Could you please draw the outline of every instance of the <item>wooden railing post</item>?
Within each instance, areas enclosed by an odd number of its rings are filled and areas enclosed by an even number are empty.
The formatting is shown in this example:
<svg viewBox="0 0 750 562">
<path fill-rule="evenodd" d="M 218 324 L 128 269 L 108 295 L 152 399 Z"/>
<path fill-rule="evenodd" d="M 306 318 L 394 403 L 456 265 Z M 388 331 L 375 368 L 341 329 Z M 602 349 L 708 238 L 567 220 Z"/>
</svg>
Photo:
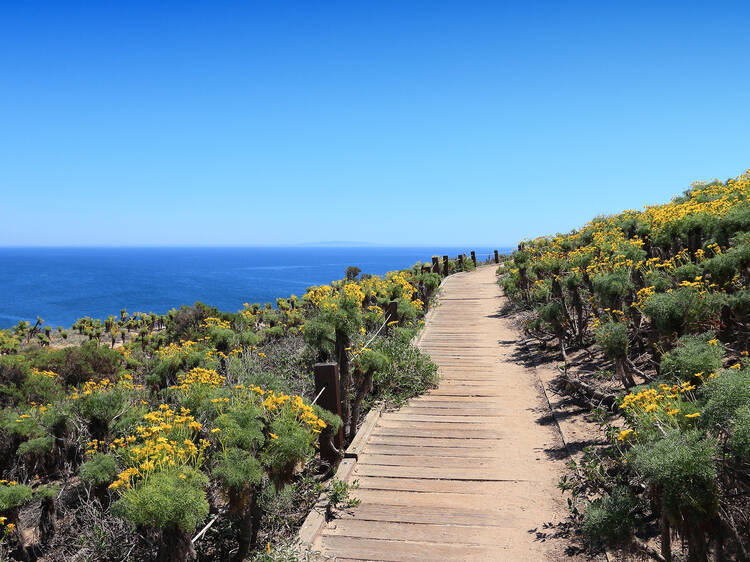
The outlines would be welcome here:
<svg viewBox="0 0 750 562">
<path fill-rule="evenodd" d="M 495 264 L 499 264 L 499 255 L 498 250 L 494 250 L 494 258 Z"/>
<path fill-rule="evenodd" d="M 463 269 L 464 258 L 463 254 L 459 254 L 458 259 L 457 257 L 458 261 L 459 269 Z"/>
<path fill-rule="evenodd" d="M 439 260 L 438 256 L 433 256 L 432 259 L 432 272 L 435 273 L 439 273 Z"/>
<path fill-rule="evenodd" d="M 388 324 L 392 321 L 399 321 L 398 314 L 398 300 L 391 300 L 386 307 L 385 314 L 385 319 Z"/>
<path fill-rule="evenodd" d="M 448 255 L 444 255 L 443 258 L 443 275 L 448 277 L 449 273 L 449 259 Z"/>
<path fill-rule="evenodd" d="M 470 252 L 471 257 L 474 267 L 478 266 L 477 265 L 477 262 L 475 250 Z"/>
<path fill-rule="evenodd" d="M 314 375 L 316 395 L 320 395 L 317 402 L 321 407 L 341 417 L 342 413 L 339 384 L 339 371 L 337 362 L 329 363 L 315 363 L 314 368 Z M 320 439 L 320 458 L 334 467 L 340 461 L 343 450 L 343 427 L 339 429 L 333 436 L 333 445 L 338 451 L 331 448 L 328 439 Z"/>
</svg>

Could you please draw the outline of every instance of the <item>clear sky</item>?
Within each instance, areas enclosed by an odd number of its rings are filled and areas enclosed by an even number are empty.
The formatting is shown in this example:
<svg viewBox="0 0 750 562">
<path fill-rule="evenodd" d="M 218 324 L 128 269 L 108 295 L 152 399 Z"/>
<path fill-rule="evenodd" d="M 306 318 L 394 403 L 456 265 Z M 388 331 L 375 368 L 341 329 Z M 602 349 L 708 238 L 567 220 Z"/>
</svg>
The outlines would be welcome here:
<svg viewBox="0 0 750 562">
<path fill-rule="evenodd" d="M 734 177 L 750 166 L 750 9 L 746 2 L 403 2 L 71 2 L 2 2 L 0 16 L 0 245 L 253 245 L 345 240 L 390 244 L 514 245 L 521 238 L 568 230 L 599 214 L 665 201 L 695 180 Z"/>
</svg>

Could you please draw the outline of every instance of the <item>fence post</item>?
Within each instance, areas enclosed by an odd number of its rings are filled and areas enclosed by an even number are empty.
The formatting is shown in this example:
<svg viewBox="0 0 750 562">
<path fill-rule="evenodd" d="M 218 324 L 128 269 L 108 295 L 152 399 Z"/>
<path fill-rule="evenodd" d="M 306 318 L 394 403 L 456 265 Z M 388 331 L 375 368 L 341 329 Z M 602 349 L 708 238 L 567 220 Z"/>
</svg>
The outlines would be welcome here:
<svg viewBox="0 0 750 562">
<path fill-rule="evenodd" d="M 330 363 L 316 363 L 314 366 L 314 375 L 316 395 L 320 394 L 317 404 L 323 408 L 341 417 L 342 413 L 340 396 L 339 381 L 339 371 L 337 363 L 334 362 Z M 320 457 L 332 466 L 337 465 L 341 458 L 338 453 L 331 448 L 327 440 L 320 440 Z M 333 435 L 333 444 L 343 455 L 343 428 L 339 428 L 338 432 Z"/>
<path fill-rule="evenodd" d="M 432 259 L 432 272 L 435 273 L 439 273 L 439 260 L 438 256 L 433 256 Z"/>
<path fill-rule="evenodd" d="M 475 268 L 477 266 L 477 262 L 476 255 L 475 251 L 472 251 L 470 252 L 472 261 Z"/>
<path fill-rule="evenodd" d="M 399 321 L 398 314 L 398 300 L 391 300 L 386 307 L 385 314 L 385 319 L 387 323 L 394 321 Z"/>
<path fill-rule="evenodd" d="M 494 250 L 494 258 L 495 264 L 499 264 L 499 255 L 498 250 Z"/>
<path fill-rule="evenodd" d="M 449 274 L 449 259 L 448 255 L 444 255 L 443 258 L 443 275 L 447 277 Z"/>
<path fill-rule="evenodd" d="M 464 257 L 463 254 L 459 254 L 457 260 L 458 258 L 458 261 L 459 269 L 463 270 Z"/>
</svg>

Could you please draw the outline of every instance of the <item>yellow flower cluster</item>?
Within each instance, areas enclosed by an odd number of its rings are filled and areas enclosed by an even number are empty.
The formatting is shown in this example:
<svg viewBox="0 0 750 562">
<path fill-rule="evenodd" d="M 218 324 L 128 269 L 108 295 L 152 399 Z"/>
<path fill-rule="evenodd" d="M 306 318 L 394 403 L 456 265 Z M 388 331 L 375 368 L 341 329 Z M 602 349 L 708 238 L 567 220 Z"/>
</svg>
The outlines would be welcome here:
<svg viewBox="0 0 750 562">
<path fill-rule="evenodd" d="M 307 292 L 303 296 L 303 301 L 312 303 L 314 306 L 319 307 L 324 300 L 326 300 L 332 296 L 334 291 L 330 285 L 323 285 L 319 286 L 314 286 L 309 288 Z"/>
<path fill-rule="evenodd" d="M 217 327 L 227 329 L 231 329 L 231 322 L 219 318 L 213 317 L 208 317 L 202 322 L 200 327 L 206 329 L 206 328 Z"/>
<path fill-rule="evenodd" d="M 700 417 L 700 413 L 695 410 L 693 403 L 695 399 L 693 392 L 696 386 L 687 382 L 671 385 L 661 384 L 656 388 L 648 388 L 635 393 L 630 393 L 625 396 L 620 407 L 628 415 L 633 423 L 645 429 L 673 427 L 678 427 L 688 424 L 690 420 Z M 623 430 L 618 437 L 621 442 L 634 431 Z M 695 375 L 701 378 L 703 373 Z M 677 415 L 682 411 L 682 416 Z"/>
<path fill-rule="evenodd" d="M 115 449 L 126 461 L 128 468 L 118 474 L 117 478 L 109 487 L 114 490 L 123 486 L 128 489 L 137 478 L 148 478 L 149 474 L 166 468 L 189 465 L 200 466 L 203 462 L 205 450 L 210 446 L 209 440 L 201 439 L 197 445 L 195 439 L 202 426 L 191 414 L 189 409 L 183 408 L 178 413 L 166 404 L 161 404 L 159 409 L 145 414 L 143 418 L 147 424 L 136 427 L 136 434 L 116 439 L 110 445 L 110 449 Z"/>
<path fill-rule="evenodd" d="M 306 425 L 314 433 L 318 434 L 326 427 L 326 423 L 321 419 L 316 416 L 312 407 L 304 403 L 304 400 L 299 396 L 294 396 L 291 401 L 291 406 L 293 410 L 297 415 L 299 420 Z"/>
<path fill-rule="evenodd" d="M 214 370 L 196 367 L 185 373 L 178 374 L 178 384 L 174 388 L 185 391 L 189 390 L 192 386 L 199 385 L 207 385 L 213 388 L 223 386 L 225 382 L 225 378 Z"/>
<path fill-rule="evenodd" d="M 32 368 L 32 374 L 36 376 L 42 376 L 53 380 L 57 378 L 58 374 L 50 370 L 39 370 L 35 368 Z"/>
<path fill-rule="evenodd" d="M 157 354 L 163 358 L 173 359 L 176 358 L 185 358 L 198 344 L 196 341 L 188 340 L 180 343 L 172 343 L 164 347 L 157 351 Z"/>
<path fill-rule="evenodd" d="M 365 294 L 359 284 L 355 283 L 347 283 L 343 285 L 343 290 L 345 297 L 357 303 L 358 306 L 361 306 L 365 298 Z"/>
</svg>

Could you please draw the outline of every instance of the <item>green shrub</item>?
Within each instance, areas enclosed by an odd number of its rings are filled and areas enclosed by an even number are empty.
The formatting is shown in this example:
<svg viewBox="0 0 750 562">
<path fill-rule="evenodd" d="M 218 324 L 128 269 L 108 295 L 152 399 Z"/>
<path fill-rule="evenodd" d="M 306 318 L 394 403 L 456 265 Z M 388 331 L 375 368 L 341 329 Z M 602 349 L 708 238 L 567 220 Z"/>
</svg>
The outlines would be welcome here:
<svg viewBox="0 0 750 562">
<path fill-rule="evenodd" d="M 616 487 L 611 494 L 595 500 L 588 505 L 584 514 L 583 525 L 584 536 L 590 541 L 594 542 L 603 540 L 609 543 L 622 544 L 627 543 L 635 532 L 639 523 L 638 510 L 639 506 L 638 499 L 625 487 Z"/>
<path fill-rule="evenodd" d="M 701 322 L 705 322 L 718 313 L 725 299 L 722 294 L 713 294 L 699 295 L 697 291 L 692 288 L 682 288 L 668 293 L 656 293 L 647 300 L 644 307 L 644 314 L 650 318 L 659 332 L 663 335 L 670 335 L 674 333 L 682 334 L 696 328 Z"/>
<path fill-rule="evenodd" d="M 393 332 L 392 336 L 387 338 L 379 337 L 371 344 L 371 348 L 387 358 L 387 363 L 384 368 L 377 370 L 373 377 L 372 399 L 383 399 L 400 403 L 437 385 L 438 378 L 437 367 L 429 357 L 411 344 L 411 340 L 415 332 L 412 328 L 396 328 Z"/>
<path fill-rule="evenodd" d="M 33 499 L 32 487 L 20 484 L 10 485 L 0 484 L 0 514 L 11 509 L 21 507 Z"/>
<path fill-rule="evenodd" d="M 680 338 L 676 347 L 662 357 L 660 365 L 660 375 L 676 377 L 684 381 L 688 381 L 698 373 L 702 373 L 706 376 L 721 368 L 724 350 L 723 346 L 714 339 L 714 332 L 708 332 L 698 335 L 687 335 Z"/>
<path fill-rule="evenodd" d="M 261 454 L 261 462 L 268 471 L 274 484 L 278 488 L 289 479 L 294 468 L 297 464 L 311 456 L 314 452 L 313 444 L 315 440 L 314 435 L 301 425 L 293 414 L 275 419 L 270 424 L 269 431 L 278 437 L 270 439 Z"/>
<path fill-rule="evenodd" d="M 726 369 L 717 377 L 710 380 L 699 389 L 699 397 L 705 401 L 701 410 L 701 420 L 704 425 L 711 428 L 720 427 L 727 428 L 736 411 L 743 406 L 750 404 L 750 370 L 737 371 L 732 369 Z"/>
<path fill-rule="evenodd" d="M 126 409 L 129 392 L 122 388 L 115 387 L 110 389 L 94 391 L 87 395 L 82 395 L 76 402 L 76 408 L 78 412 L 89 424 L 89 428 L 95 438 L 101 439 L 109 430 L 110 423 L 118 414 L 122 414 Z"/>
<path fill-rule="evenodd" d="M 606 307 L 615 308 L 621 306 L 624 297 L 634 290 L 634 286 L 630 279 L 630 273 L 629 269 L 622 268 L 612 272 L 605 272 L 597 274 L 592 278 L 592 281 L 595 293 L 599 298 L 601 303 Z"/>
<path fill-rule="evenodd" d="M 115 459 L 110 455 L 99 453 L 95 453 L 92 458 L 81 465 L 79 472 L 82 480 L 94 486 L 102 486 L 107 485 L 114 481 L 117 471 L 117 465 Z"/>
<path fill-rule="evenodd" d="M 628 345 L 628 326 L 626 322 L 615 322 L 611 321 L 600 324 L 596 330 L 596 336 L 597 342 L 602 348 L 609 359 L 622 358 L 627 357 Z"/>
<path fill-rule="evenodd" d="M 672 282 L 664 272 L 656 270 L 657 271 L 650 271 L 644 275 L 645 286 L 649 286 L 654 287 L 656 293 L 663 293 L 674 286 Z"/>
<path fill-rule="evenodd" d="M 717 255 L 702 263 L 706 271 L 711 275 L 711 281 L 721 286 L 723 286 L 730 282 L 735 274 L 738 273 L 739 263 L 736 255 L 730 252 Z"/>
<path fill-rule="evenodd" d="M 52 451 L 55 441 L 54 437 L 50 436 L 44 436 L 40 437 L 34 438 L 20 444 L 17 450 L 17 455 L 20 456 L 27 454 L 41 456 Z"/>
<path fill-rule="evenodd" d="M 30 373 L 26 378 L 21 387 L 20 392 L 23 402 L 29 403 L 34 402 L 41 404 L 46 404 L 54 402 L 63 398 L 65 394 L 65 390 L 58 378 L 50 378 L 44 375 Z"/>
<path fill-rule="evenodd" d="M 216 425 L 222 430 L 221 439 L 224 446 L 236 447 L 248 451 L 257 450 L 265 442 L 263 416 L 264 412 L 260 408 L 246 403 L 242 402 L 233 405 L 228 412 L 220 415 L 216 420 Z"/>
<path fill-rule="evenodd" d="M 678 281 L 688 281 L 692 282 L 703 274 L 703 269 L 699 265 L 692 263 L 688 263 L 679 267 L 674 270 L 674 275 Z"/>
<path fill-rule="evenodd" d="M 734 413 L 731 423 L 731 436 L 728 441 L 729 449 L 734 457 L 741 461 L 746 463 L 750 458 L 750 405 L 744 405 L 737 409 Z"/>
<path fill-rule="evenodd" d="M 229 447 L 220 455 L 213 472 L 214 476 L 222 483 L 225 488 L 240 492 L 247 486 L 260 483 L 263 475 L 263 470 L 259 461 L 252 453 L 235 447 Z"/>
<path fill-rule="evenodd" d="M 715 514 L 717 507 L 716 469 L 713 458 L 717 451 L 716 441 L 706 438 L 698 431 L 683 432 L 675 431 L 654 442 L 637 445 L 632 450 L 631 465 L 635 471 L 641 475 L 649 486 L 659 491 L 661 504 L 672 520 L 687 519 L 694 521 L 708 520 Z"/>
<path fill-rule="evenodd" d="M 209 508 L 204 489 L 208 483 L 207 477 L 199 471 L 190 467 L 184 466 L 155 472 L 146 479 L 139 480 L 136 486 L 124 491 L 120 499 L 111 506 L 113 514 L 124 518 L 136 526 L 158 529 L 176 529 L 186 533 L 192 532 L 208 516 Z"/>
<path fill-rule="evenodd" d="M 556 301 L 552 301 L 538 308 L 538 312 L 541 319 L 551 324 L 561 324 L 564 320 L 564 313 L 562 305 Z"/>
<path fill-rule="evenodd" d="M 225 353 L 229 353 L 236 344 L 238 339 L 234 331 L 230 329 L 217 326 L 212 326 L 208 331 L 208 336 L 213 346 L 219 351 Z"/>
</svg>

